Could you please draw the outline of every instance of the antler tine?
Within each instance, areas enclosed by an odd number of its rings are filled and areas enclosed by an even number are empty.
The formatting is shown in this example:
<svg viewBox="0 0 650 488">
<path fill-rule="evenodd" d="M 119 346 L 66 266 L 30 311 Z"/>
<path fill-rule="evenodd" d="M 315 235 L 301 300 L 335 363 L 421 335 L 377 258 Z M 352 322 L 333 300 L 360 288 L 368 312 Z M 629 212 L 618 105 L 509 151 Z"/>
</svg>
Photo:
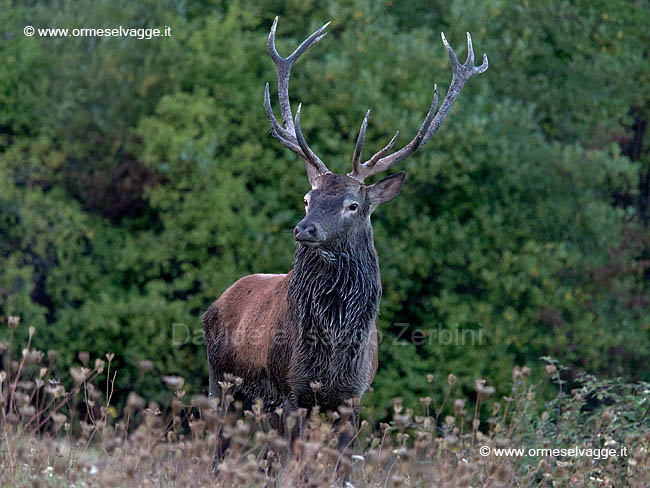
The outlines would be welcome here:
<svg viewBox="0 0 650 488">
<path fill-rule="evenodd" d="M 443 33 L 441 33 L 443 43 L 448 53 L 452 67 L 452 81 L 440 108 L 436 113 L 438 97 L 437 85 L 435 88 L 433 101 L 425 119 L 413 140 L 400 150 L 387 156 L 383 156 L 392 146 L 395 136 L 387 146 L 365 163 L 354 169 L 349 175 L 363 182 L 365 178 L 382 172 L 409 157 L 423 145 L 435 134 L 446 117 L 456 99 L 459 95 L 468 79 L 474 75 L 484 73 L 488 67 L 487 55 L 483 54 L 483 63 L 479 66 L 474 66 L 474 53 L 470 34 L 467 32 L 467 44 L 468 50 L 467 61 L 461 65 Z"/>
<path fill-rule="evenodd" d="M 273 128 L 271 130 L 271 135 L 275 138 L 285 147 L 297 154 L 302 154 L 301 148 L 297 145 L 285 139 Z M 302 158 L 305 159 L 307 158 Z"/>
<path fill-rule="evenodd" d="M 319 41 L 327 34 L 324 30 L 329 26 L 330 22 L 324 25 L 312 34 L 299 45 L 291 55 L 286 58 L 280 56 L 275 46 L 275 39 L 278 17 L 275 17 L 269 35 L 267 45 L 269 53 L 275 64 L 278 81 L 278 95 L 283 124 L 279 123 L 273 112 L 271 105 L 268 82 L 265 87 L 264 102 L 266 113 L 271 125 L 271 134 L 284 146 L 291 150 L 305 160 L 307 164 L 312 166 L 317 174 L 330 173 L 325 165 L 309 148 L 299 128 L 299 113 L 297 113 L 296 123 L 294 124 L 288 89 L 291 68 L 296 60 L 310 47 Z"/>
<path fill-rule="evenodd" d="M 267 83 L 265 87 L 264 103 L 267 116 L 271 125 L 271 134 L 276 139 L 285 147 L 289 149 L 301 157 L 309 164 L 312 163 L 299 146 L 296 137 L 288 131 L 278 122 L 273 113 L 270 101 L 269 84 Z"/>
<path fill-rule="evenodd" d="M 360 160 L 363 147 L 365 140 L 366 132 L 370 110 L 369 108 L 366 113 L 362 123 L 357 141 L 353 155 L 353 173 L 357 174 L 360 170 Z"/>
<path fill-rule="evenodd" d="M 302 132 L 300 124 L 301 104 L 299 104 L 296 114 L 295 119 L 295 127 L 296 137 L 299 145 L 303 152 L 309 159 L 309 161 L 313 163 L 316 170 L 318 174 L 324 174 L 329 172 L 324 164 L 312 151 L 307 144 Z"/>
<path fill-rule="evenodd" d="M 472 43 L 471 36 L 469 32 L 466 33 L 467 37 L 467 48 L 468 52 L 467 54 L 466 65 L 474 66 L 474 53 Z"/>
<path fill-rule="evenodd" d="M 479 66 L 474 66 L 474 55 L 471 37 L 468 31 L 467 36 L 468 55 L 465 64 L 460 64 L 454 52 L 443 33 L 441 33 L 442 40 L 449 55 L 452 66 L 452 82 L 440 108 L 434 119 L 424 140 L 423 144 L 427 142 L 437 131 L 449 112 L 456 99 L 459 95 L 468 79 L 475 75 L 485 72 L 488 68 L 488 59 L 485 53 L 483 55 L 483 63 Z"/>
<path fill-rule="evenodd" d="M 276 65 L 280 106 L 284 125 L 292 132 L 293 127 L 293 120 L 288 91 L 288 86 L 290 75 L 290 71 L 293 64 L 307 49 L 322 39 L 327 33 L 322 32 L 329 26 L 330 22 L 325 24 L 301 43 L 291 55 L 286 58 L 280 56 L 275 46 L 275 39 L 278 17 L 276 16 L 272 25 L 267 44 L 270 55 Z"/>
<path fill-rule="evenodd" d="M 364 164 L 369 167 L 374 166 L 374 164 L 392 148 L 399 134 L 399 130 L 398 129 L 393 137 L 386 146 L 379 151 L 369 160 Z"/>
<path fill-rule="evenodd" d="M 273 112 L 270 100 L 269 83 L 267 82 L 265 87 L 264 100 L 265 109 L 267 116 L 270 122 L 272 128 L 277 134 L 285 139 L 290 141 L 295 140 L 295 136 L 282 126 L 277 120 Z"/>
<path fill-rule="evenodd" d="M 370 160 L 356 168 L 348 175 L 361 181 L 370 176 L 383 171 L 405 159 L 415 152 L 422 144 L 431 123 L 434 117 L 438 101 L 438 94 L 437 85 L 434 85 L 434 95 L 432 103 L 423 123 L 414 138 L 405 147 L 389 156 L 379 159 L 376 155 Z M 380 153 L 387 152 L 394 143 L 397 133 L 389 143 Z"/>
</svg>

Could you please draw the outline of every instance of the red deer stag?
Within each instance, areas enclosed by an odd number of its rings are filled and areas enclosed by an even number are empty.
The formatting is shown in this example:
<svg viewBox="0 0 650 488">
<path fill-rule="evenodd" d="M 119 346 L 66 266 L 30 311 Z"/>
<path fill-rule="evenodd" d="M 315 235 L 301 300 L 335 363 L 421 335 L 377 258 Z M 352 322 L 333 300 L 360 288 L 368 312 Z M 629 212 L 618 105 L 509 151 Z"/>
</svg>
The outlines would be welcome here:
<svg viewBox="0 0 650 488">
<path fill-rule="evenodd" d="M 297 244 L 292 270 L 285 274 L 256 274 L 243 277 L 231 286 L 211 305 L 202 318 L 207 348 L 210 396 L 220 396 L 219 383 L 227 373 L 243 379 L 236 392 L 245 400 L 262 399 L 266 409 L 272 412 L 280 406 L 285 413 L 318 405 L 323 410 L 335 410 L 351 399 L 360 399 L 373 380 L 377 367 L 377 334 L 375 325 L 381 294 L 378 259 L 374 244 L 370 216 L 379 205 L 395 198 L 400 192 L 405 176 L 405 172 L 399 172 L 371 185 L 365 185 L 363 180 L 389 169 L 414 153 L 436 133 L 468 79 L 488 69 L 488 61 L 485 54 L 481 66 L 475 66 L 471 38 L 467 33 L 468 60 L 461 65 L 443 33 L 442 40 L 451 61 L 453 77 L 444 101 L 437 112 L 438 92 L 435 86 L 432 104 L 416 136 L 403 148 L 390 154 L 398 132 L 383 149 L 362 164 L 361 159 L 369 112 L 365 114 L 352 159 L 352 171 L 345 175 L 332 173 L 307 144 L 300 127 L 301 105 L 293 118 L 288 89 L 291 67 L 301 54 L 325 36 L 326 24 L 311 35 L 287 58 L 280 57 L 275 47 L 277 16 L 268 37 L 268 50 L 276 66 L 282 125 L 276 118 L 271 107 L 268 82 L 266 86 L 264 102 L 273 137 L 304 160 L 311 189 L 304 198 L 306 215 L 294 228 L 294 237 Z M 358 422 L 358 405 L 352 417 Z"/>
</svg>

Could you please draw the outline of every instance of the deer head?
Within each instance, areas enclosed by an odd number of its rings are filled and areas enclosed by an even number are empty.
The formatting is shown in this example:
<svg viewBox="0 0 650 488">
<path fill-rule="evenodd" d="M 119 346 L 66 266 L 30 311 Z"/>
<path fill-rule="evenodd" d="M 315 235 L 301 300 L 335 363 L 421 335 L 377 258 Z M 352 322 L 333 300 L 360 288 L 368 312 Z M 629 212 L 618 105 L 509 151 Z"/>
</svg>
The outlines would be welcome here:
<svg viewBox="0 0 650 488">
<path fill-rule="evenodd" d="M 467 61 L 462 65 L 442 33 L 442 41 L 448 53 L 452 67 L 452 81 L 442 104 L 438 110 L 438 90 L 435 84 L 433 100 L 424 121 L 414 138 L 400 150 L 390 153 L 399 134 L 398 130 L 387 145 L 362 164 L 361 159 L 370 110 L 365 114 L 352 158 L 352 171 L 346 175 L 333 174 L 308 146 L 300 127 L 301 105 L 299 105 L 294 119 L 291 108 L 288 89 L 291 67 L 300 55 L 326 35 L 327 23 L 302 42 L 294 52 L 286 58 L 280 57 L 275 46 L 275 37 L 278 18 L 275 17 L 268 39 L 268 50 L 276 66 L 282 124 L 276 119 L 271 106 L 268 82 L 265 88 L 264 103 L 272 134 L 281 144 L 295 153 L 305 161 L 307 173 L 312 189 L 304 197 L 306 216 L 294 229 L 294 236 L 297 242 L 304 246 L 333 249 L 354 239 L 355 235 L 367 232 L 370 228 L 370 215 L 379 204 L 392 200 L 399 194 L 405 177 L 403 170 L 372 185 L 364 185 L 365 179 L 385 171 L 412 155 L 436 133 L 468 79 L 487 70 L 489 61 L 484 53 L 482 65 L 475 66 L 471 36 L 467 32 Z"/>
</svg>

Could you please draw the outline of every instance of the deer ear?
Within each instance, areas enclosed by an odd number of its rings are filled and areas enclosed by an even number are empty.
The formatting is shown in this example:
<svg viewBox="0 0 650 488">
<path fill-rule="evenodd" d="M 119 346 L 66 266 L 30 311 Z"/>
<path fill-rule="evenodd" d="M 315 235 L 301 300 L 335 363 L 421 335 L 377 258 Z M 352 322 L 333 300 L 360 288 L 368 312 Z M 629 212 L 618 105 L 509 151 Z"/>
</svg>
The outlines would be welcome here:
<svg viewBox="0 0 650 488">
<path fill-rule="evenodd" d="M 398 196 L 402 187 L 406 174 L 403 170 L 393 175 L 387 177 L 372 185 L 367 187 L 368 195 L 370 200 L 371 212 L 381 204 L 389 201 Z"/>
</svg>

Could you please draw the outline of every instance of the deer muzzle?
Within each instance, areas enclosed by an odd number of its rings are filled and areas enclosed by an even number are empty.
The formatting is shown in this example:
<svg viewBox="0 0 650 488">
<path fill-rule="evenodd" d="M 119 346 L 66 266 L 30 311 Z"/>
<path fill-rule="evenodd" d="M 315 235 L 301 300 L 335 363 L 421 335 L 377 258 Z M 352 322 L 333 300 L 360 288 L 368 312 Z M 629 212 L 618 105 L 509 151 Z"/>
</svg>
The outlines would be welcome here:
<svg viewBox="0 0 650 488">
<path fill-rule="evenodd" d="M 301 244 L 314 247 L 319 246 L 326 238 L 325 232 L 319 224 L 308 220 L 304 220 L 299 222 L 294 229 L 294 239 Z"/>
</svg>

